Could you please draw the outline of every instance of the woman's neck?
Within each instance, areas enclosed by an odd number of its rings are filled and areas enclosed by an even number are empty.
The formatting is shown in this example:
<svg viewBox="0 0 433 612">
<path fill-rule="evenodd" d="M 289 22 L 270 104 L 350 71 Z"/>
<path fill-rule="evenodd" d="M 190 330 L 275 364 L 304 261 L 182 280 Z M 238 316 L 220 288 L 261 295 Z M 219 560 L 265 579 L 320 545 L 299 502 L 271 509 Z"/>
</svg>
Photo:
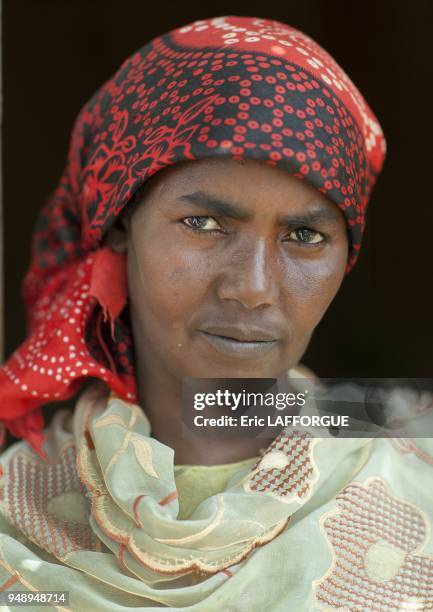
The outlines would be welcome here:
<svg viewBox="0 0 433 612">
<path fill-rule="evenodd" d="M 184 437 L 182 423 L 182 386 L 181 381 L 175 379 L 162 367 L 151 367 L 157 365 L 137 359 L 137 377 L 139 404 L 143 409 L 151 424 L 151 435 L 160 442 L 174 449 L 174 463 L 179 464 L 193 464 L 212 465 L 235 462 L 257 456 L 271 443 L 272 439 L 264 438 L 248 437 L 224 439 L 201 437 Z"/>
</svg>

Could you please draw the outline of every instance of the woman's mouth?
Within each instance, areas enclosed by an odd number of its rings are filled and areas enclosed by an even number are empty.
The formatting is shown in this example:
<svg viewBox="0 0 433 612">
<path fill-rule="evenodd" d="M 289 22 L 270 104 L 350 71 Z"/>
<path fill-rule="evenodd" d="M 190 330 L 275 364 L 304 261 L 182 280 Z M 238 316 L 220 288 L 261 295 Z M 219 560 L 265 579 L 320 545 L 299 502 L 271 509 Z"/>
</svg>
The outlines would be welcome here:
<svg viewBox="0 0 433 612">
<path fill-rule="evenodd" d="M 250 332 L 246 334 L 243 332 L 235 335 L 238 337 L 229 336 L 224 334 L 201 330 L 198 332 L 206 342 L 219 352 L 229 356 L 241 358 L 257 358 L 274 349 L 279 341 L 275 339 L 263 339 L 263 336 L 268 334 Z"/>
</svg>

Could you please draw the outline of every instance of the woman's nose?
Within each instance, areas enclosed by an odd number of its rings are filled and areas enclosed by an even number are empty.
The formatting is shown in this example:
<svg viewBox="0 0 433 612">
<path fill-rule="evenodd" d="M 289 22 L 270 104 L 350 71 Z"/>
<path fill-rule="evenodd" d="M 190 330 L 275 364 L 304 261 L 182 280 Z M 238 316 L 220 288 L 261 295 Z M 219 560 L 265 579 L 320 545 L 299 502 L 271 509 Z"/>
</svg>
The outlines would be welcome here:
<svg viewBox="0 0 433 612">
<path fill-rule="evenodd" d="M 255 241 L 251 241 L 232 254 L 226 270 L 219 278 L 218 297 L 223 300 L 236 300 L 248 309 L 253 309 L 265 305 L 275 305 L 278 299 L 279 293 L 276 269 L 276 256 L 263 238 Z"/>
</svg>

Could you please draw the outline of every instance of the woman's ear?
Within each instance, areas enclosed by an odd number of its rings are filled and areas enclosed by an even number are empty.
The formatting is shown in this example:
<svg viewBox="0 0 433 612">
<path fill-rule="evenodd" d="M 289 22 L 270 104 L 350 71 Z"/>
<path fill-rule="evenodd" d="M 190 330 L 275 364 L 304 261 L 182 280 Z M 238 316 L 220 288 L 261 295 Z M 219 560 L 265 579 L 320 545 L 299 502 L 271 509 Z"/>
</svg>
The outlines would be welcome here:
<svg viewBox="0 0 433 612">
<path fill-rule="evenodd" d="M 129 216 L 124 218 L 118 219 L 114 226 L 111 227 L 108 232 L 106 238 L 106 245 L 113 251 L 119 253 L 126 253 L 128 244 L 128 236 Z"/>
</svg>

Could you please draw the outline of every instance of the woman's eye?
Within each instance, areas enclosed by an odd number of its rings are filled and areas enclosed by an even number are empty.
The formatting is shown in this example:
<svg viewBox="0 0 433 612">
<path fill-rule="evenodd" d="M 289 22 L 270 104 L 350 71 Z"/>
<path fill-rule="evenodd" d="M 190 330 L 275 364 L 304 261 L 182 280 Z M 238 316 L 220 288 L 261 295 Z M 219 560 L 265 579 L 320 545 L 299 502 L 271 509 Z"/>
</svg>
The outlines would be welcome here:
<svg viewBox="0 0 433 612">
<path fill-rule="evenodd" d="M 192 216 L 182 219 L 182 223 L 194 230 L 205 231 L 221 230 L 222 229 L 218 222 L 214 218 L 210 216 Z"/>
<path fill-rule="evenodd" d="M 319 244 L 325 240 L 324 236 L 320 232 L 307 228 L 298 228 L 292 231 L 289 235 L 290 240 L 307 244 Z"/>
</svg>

